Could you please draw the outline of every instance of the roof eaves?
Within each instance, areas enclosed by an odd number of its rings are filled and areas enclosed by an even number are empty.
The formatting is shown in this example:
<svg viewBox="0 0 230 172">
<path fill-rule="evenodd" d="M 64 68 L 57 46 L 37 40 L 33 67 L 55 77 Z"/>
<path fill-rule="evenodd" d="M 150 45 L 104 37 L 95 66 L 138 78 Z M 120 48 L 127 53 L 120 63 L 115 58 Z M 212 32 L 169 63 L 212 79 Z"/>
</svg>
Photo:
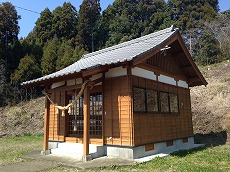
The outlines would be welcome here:
<svg viewBox="0 0 230 172">
<path fill-rule="evenodd" d="M 208 83 L 205 79 L 203 75 L 202 74 L 193 60 L 190 53 L 189 52 L 179 32 L 178 33 L 178 40 L 181 45 L 182 48 L 186 55 L 186 57 L 193 68 L 195 72 L 200 79 L 202 84 L 200 84 L 201 85 L 203 84 L 204 85 L 206 86 Z M 198 84 L 195 84 L 195 86 L 198 86 Z M 193 86 L 192 84 L 191 86 Z"/>
</svg>

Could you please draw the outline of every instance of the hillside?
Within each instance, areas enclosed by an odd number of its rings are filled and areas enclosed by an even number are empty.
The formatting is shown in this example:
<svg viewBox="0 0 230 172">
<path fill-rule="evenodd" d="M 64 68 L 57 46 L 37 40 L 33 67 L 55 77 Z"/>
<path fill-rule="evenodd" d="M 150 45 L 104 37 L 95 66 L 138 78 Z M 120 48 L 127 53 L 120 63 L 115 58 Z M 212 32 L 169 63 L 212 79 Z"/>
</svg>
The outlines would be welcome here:
<svg viewBox="0 0 230 172">
<path fill-rule="evenodd" d="M 192 109 L 193 117 L 194 133 L 198 133 L 205 134 L 212 132 L 219 132 L 225 130 L 230 127 L 230 122 L 228 118 L 230 117 L 230 61 L 225 61 L 225 62 L 211 66 L 206 67 L 202 67 L 201 70 L 204 76 L 208 83 L 207 87 L 203 86 L 195 87 L 191 89 L 191 93 Z"/>
<path fill-rule="evenodd" d="M 229 123 L 230 115 L 230 61 L 225 61 L 225 62 L 211 66 L 207 67 L 202 67 L 200 68 L 208 83 L 207 87 L 203 86 L 195 87 L 191 89 L 191 94 L 192 108 L 194 129 L 194 133 L 207 134 L 211 132 L 217 133 L 225 130 L 230 127 L 230 121 Z M 8 106 L 0 109 L 0 137 L 12 136 L 16 136 L 25 134 L 30 133 L 34 134 L 38 133 L 42 133 L 43 129 L 43 122 L 44 100 L 44 96 L 27 102 L 21 102 L 21 103 L 11 107 Z"/>
<path fill-rule="evenodd" d="M 225 61 L 225 62 L 211 66 L 205 67 L 201 67 L 200 69 L 202 72 L 208 83 L 207 87 L 203 86 L 195 87 L 191 89 L 191 94 L 192 110 L 194 131 L 195 137 L 195 141 L 198 143 L 204 143 L 210 145 L 214 145 L 225 144 L 226 142 L 230 143 L 230 83 L 230 65 L 229 61 Z"/>
<path fill-rule="evenodd" d="M 26 102 L 22 102 L 14 106 L 10 107 L 9 106 L 0 108 L 0 139 L 1 137 L 12 136 L 17 136 L 27 134 L 38 134 L 43 132 L 43 122 L 44 102 L 44 97 L 40 97 Z"/>
</svg>

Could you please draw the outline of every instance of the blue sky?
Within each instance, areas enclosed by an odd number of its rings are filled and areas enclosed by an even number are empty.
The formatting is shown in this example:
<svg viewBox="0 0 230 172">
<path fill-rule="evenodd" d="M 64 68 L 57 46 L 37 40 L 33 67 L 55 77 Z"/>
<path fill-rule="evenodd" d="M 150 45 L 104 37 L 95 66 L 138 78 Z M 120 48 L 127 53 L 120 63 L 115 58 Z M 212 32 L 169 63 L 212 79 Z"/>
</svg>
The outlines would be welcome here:
<svg viewBox="0 0 230 172">
<path fill-rule="evenodd" d="M 62 6 L 62 5 L 65 1 L 70 3 L 75 6 L 78 11 L 79 9 L 79 7 L 82 2 L 82 0 L 34 0 L 7 0 L 7 1 L 12 3 L 15 7 L 16 6 L 34 11 L 39 13 L 45 9 L 47 6 L 51 11 L 53 10 L 58 6 Z M 19 38 L 22 37 L 26 37 L 30 31 L 34 28 L 36 20 L 41 16 L 39 14 L 30 12 L 16 7 L 16 9 L 19 15 L 21 15 L 21 20 L 19 20 L 20 29 Z M 226 11 L 224 10 L 230 9 L 230 0 L 219 0 L 220 11 Z M 100 0 L 102 10 L 104 10 L 108 5 L 113 3 L 115 1 L 113 0 Z M 1 3 L 6 1 L 0 0 L 0 4 Z"/>
</svg>

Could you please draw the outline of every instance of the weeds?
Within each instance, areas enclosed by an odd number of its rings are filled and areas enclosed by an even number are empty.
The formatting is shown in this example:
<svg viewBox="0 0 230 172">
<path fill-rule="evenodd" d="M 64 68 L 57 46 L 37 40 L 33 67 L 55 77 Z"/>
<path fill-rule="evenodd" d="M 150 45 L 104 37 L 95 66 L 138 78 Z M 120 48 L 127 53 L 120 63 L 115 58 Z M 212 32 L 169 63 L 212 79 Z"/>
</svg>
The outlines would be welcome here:
<svg viewBox="0 0 230 172">
<path fill-rule="evenodd" d="M 44 135 L 35 135 L 31 136 L 30 134 L 26 134 L 28 135 L 18 137 L 8 138 L 4 138 L 0 139 L 0 166 L 3 165 L 11 164 L 17 162 L 19 162 L 24 161 L 21 158 L 22 155 L 29 152 L 33 150 L 42 150 L 43 136 Z"/>
</svg>

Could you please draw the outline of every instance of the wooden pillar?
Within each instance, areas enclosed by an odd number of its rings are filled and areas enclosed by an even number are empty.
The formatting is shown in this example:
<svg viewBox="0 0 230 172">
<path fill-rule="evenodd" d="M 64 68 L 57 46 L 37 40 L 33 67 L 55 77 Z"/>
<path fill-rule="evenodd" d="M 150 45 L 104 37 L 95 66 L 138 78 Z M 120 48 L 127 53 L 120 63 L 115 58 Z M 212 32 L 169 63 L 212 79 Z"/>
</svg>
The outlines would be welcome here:
<svg viewBox="0 0 230 172">
<path fill-rule="evenodd" d="M 49 122 L 50 106 L 50 101 L 47 99 L 49 98 L 45 98 L 45 106 L 44 121 L 44 139 L 43 148 L 43 152 L 41 153 L 46 154 L 48 154 L 49 153 L 48 148 L 49 131 Z"/>
<path fill-rule="evenodd" d="M 84 125 L 83 142 L 84 146 L 83 147 L 83 161 L 87 161 L 92 159 L 89 155 L 89 145 L 90 129 L 90 107 L 89 109 L 90 105 L 89 92 L 89 87 L 86 87 L 84 91 Z"/>
</svg>

